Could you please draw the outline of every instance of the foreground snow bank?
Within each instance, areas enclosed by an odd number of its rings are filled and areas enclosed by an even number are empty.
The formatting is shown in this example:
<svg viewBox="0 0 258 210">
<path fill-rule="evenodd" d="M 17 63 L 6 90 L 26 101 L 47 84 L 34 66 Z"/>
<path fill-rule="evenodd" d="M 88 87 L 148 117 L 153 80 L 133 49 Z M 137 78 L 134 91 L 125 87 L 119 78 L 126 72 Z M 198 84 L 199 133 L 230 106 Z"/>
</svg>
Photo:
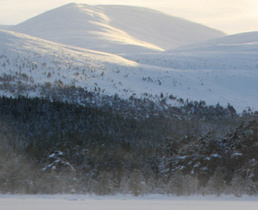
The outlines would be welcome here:
<svg viewBox="0 0 258 210">
<path fill-rule="evenodd" d="M 127 196 L 101 197 L 93 196 L 71 195 L 47 196 L 16 196 L 2 195 L 0 198 L 0 210 L 38 210 L 68 210 L 72 209 L 81 210 L 87 209 L 94 210 L 140 210 L 150 210 L 154 209 L 165 210 L 208 210 L 232 210 L 230 209 L 239 210 L 257 210 L 258 206 L 258 197 L 246 197 L 242 198 L 228 197 L 175 197 L 157 196 L 135 197 Z"/>
</svg>

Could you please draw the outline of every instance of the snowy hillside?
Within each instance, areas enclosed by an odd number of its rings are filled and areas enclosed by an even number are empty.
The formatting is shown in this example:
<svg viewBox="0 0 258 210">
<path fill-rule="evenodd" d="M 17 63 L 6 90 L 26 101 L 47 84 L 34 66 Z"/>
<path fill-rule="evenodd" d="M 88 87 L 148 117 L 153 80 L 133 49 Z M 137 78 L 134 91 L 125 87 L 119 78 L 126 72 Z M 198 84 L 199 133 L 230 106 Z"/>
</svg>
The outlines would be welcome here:
<svg viewBox="0 0 258 210">
<path fill-rule="evenodd" d="M 258 60 L 255 52 L 248 54 L 249 60 L 237 69 L 225 67 L 223 68 L 213 68 L 211 63 L 205 61 L 206 57 L 200 57 L 200 53 L 194 57 L 184 54 L 174 55 L 176 54 L 152 55 L 151 59 L 155 61 L 155 66 L 147 65 L 128 60 L 116 55 L 63 45 L 36 38 L 15 32 L 0 31 L 0 45 L 1 93 L 5 95 L 21 95 L 40 96 L 37 87 L 41 85 L 56 87 L 70 86 L 71 87 L 82 87 L 90 91 L 105 95 L 112 95 L 117 94 L 122 98 L 127 99 L 132 96 L 140 98 L 147 98 L 156 101 L 160 101 L 165 99 L 167 104 L 174 104 L 175 102 L 172 96 L 185 99 L 194 100 L 203 100 L 210 104 L 215 104 L 219 103 L 226 106 L 229 103 L 234 106 L 240 111 L 250 106 L 257 109 L 258 105 L 257 88 L 258 90 L 258 76 L 256 68 L 258 64 Z M 236 62 L 236 58 L 233 59 L 234 54 L 230 57 L 226 57 L 228 63 L 232 65 Z M 26 90 L 19 88 L 22 84 L 32 89 Z M 164 62 L 170 62 L 174 68 L 164 65 Z M 205 65 L 208 68 L 199 68 L 198 63 Z M 226 63 L 217 62 L 223 67 Z M 211 59 L 210 55 L 206 53 L 207 59 Z M 165 66 L 166 67 L 157 67 L 158 64 Z M 213 61 L 216 66 L 216 56 Z M 241 62 L 241 58 L 237 57 L 239 62 Z"/>
<path fill-rule="evenodd" d="M 255 32 L 249 32 L 226 36 L 219 38 L 207 41 L 200 44 L 197 44 L 184 47 L 178 50 L 181 51 L 196 51 L 225 52 L 257 52 L 258 50 L 258 31 L 253 31 Z"/>
<path fill-rule="evenodd" d="M 258 69 L 257 65 L 258 43 L 258 32 L 248 32 L 250 33 L 245 33 L 228 36 L 193 45 L 190 45 L 173 50 L 162 53 L 135 54 L 133 55 L 125 55 L 123 56 L 138 62 L 161 67 L 170 68 L 180 69 L 199 70 L 203 69 L 224 70 L 232 70 L 236 69 L 241 70 L 251 70 L 255 71 Z"/>
<path fill-rule="evenodd" d="M 182 72 L 189 71 L 192 75 L 196 75 L 203 86 L 208 86 L 210 93 L 210 97 L 214 94 L 219 95 L 226 101 L 235 105 L 238 109 L 246 105 L 257 109 L 258 106 L 257 95 L 258 82 L 258 32 L 249 32 L 251 33 L 246 33 L 229 36 L 213 40 L 200 44 L 184 47 L 176 50 L 163 53 L 157 53 L 126 55 L 126 58 L 137 61 L 138 63 L 151 65 L 164 68 L 173 69 L 177 69 Z M 211 87 L 208 83 L 211 82 Z"/>
<path fill-rule="evenodd" d="M 86 48 L 101 51 L 115 53 L 122 53 L 162 51 L 215 38 L 223 36 L 223 33 L 205 26 L 174 17 L 152 10 L 138 7 L 124 6 L 90 6 L 82 4 L 70 4 L 59 8 L 52 10 L 28 20 L 12 28 L 15 31 L 25 33 L 30 35 L 57 42 Z"/>
</svg>

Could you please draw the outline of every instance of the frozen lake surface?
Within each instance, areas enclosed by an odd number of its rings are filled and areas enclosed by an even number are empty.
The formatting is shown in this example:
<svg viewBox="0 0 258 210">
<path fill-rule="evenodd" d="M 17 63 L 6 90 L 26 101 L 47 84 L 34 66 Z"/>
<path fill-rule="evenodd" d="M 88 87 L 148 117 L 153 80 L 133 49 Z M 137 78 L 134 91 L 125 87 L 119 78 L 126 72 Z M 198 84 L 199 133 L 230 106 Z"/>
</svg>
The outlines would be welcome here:
<svg viewBox="0 0 258 210">
<path fill-rule="evenodd" d="M 0 198 L 0 209 L 3 210 L 75 210 L 135 210 L 205 210 L 258 210 L 258 197 L 245 197 L 241 198 L 229 197 L 177 197 L 155 196 L 134 197 L 128 196 L 112 196 L 114 197 L 106 196 L 102 197 L 77 195 L 64 195 L 48 196 L 38 195 L 34 196 L 14 195 L 2 195 Z"/>
</svg>

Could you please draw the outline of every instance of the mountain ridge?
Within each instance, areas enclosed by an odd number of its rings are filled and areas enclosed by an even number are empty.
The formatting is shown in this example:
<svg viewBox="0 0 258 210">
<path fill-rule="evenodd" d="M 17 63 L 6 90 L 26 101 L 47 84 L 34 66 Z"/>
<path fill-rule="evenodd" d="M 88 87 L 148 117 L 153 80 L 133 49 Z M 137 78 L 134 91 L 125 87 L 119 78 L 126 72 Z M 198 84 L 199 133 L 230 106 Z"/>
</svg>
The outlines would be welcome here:
<svg viewBox="0 0 258 210">
<path fill-rule="evenodd" d="M 153 10 L 140 7 L 124 6 L 91 6 L 83 4 L 76 4 L 72 3 L 46 12 L 40 15 L 30 19 L 13 27 L 12 30 L 19 32 L 26 33 L 38 37 L 56 42 L 82 47 L 89 49 L 114 53 L 125 53 L 163 51 L 171 48 L 175 48 L 186 44 L 199 42 L 205 40 L 223 36 L 223 33 L 213 29 L 159 12 Z"/>
</svg>

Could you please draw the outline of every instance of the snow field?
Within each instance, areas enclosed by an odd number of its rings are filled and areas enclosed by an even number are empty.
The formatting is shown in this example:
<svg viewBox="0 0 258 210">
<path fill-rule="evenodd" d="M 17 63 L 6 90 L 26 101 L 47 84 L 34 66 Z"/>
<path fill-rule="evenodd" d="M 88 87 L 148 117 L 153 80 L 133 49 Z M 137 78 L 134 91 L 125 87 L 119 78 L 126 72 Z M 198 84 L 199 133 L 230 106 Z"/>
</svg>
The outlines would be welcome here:
<svg viewBox="0 0 258 210">
<path fill-rule="evenodd" d="M 85 209 L 94 210 L 209 210 L 257 210 L 258 206 L 258 198 L 252 197 L 241 198 L 225 197 L 218 198 L 212 197 L 162 197 L 158 196 L 142 197 L 126 197 L 116 196 L 112 197 L 76 196 L 65 196 L 0 196 L 0 209 L 3 210 L 52 210 L 87 210 Z"/>
</svg>

